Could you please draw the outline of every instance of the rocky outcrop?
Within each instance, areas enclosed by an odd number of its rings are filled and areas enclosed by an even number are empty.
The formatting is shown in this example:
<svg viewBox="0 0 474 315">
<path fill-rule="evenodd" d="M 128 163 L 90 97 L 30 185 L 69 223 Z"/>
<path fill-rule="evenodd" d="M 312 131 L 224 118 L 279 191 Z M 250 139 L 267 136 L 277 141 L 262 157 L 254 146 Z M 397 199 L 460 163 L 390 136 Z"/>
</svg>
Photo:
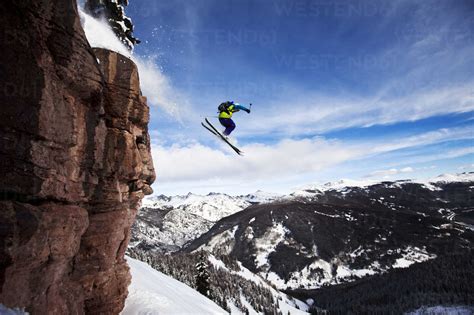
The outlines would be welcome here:
<svg viewBox="0 0 474 315">
<path fill-rule="evenodd" d="M 0 302 L 9 307 L 23 307 L 32 314 L 117 314 L 122 309 L 130 278 L 124 255 L 130 236 L 130 229 L 143 196 L 150 193 L 154 175 L 147 127 L 149 115 L 145 97 L 141 96 L 137 68 L 129 59 L 111 51 L 90 48 L 79 21 L 75 0 L 23 0 L 19 1 L 1 1 L 0 6 L 1 27 L 0 104 L 2 111 L 0 122 Z"/>
</svg>

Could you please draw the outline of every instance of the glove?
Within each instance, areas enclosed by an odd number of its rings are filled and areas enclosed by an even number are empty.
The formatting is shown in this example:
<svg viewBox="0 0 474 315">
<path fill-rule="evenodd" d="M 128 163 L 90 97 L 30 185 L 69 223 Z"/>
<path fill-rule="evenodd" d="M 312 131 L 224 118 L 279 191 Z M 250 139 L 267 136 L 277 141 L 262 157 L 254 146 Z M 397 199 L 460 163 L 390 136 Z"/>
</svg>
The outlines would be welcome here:
<svg viewBox="0 0 474 315">
<path fill-rule="evenodd" d="M 250 114 L 250 110 L 249 109 L 245 109 L 245 111 L 249 114 Z"/>
</svg>

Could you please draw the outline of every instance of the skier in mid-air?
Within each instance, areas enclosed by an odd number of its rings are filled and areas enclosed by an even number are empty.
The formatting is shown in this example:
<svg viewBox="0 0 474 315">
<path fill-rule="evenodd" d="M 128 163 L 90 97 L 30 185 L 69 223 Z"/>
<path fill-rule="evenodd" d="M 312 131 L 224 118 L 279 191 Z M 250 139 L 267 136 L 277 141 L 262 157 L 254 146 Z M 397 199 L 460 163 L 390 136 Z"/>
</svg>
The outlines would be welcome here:
<svg viewBox="0 0 474 315">
<path fill-rule="evenodd" d="M 247 108 L 239 104 L 232 101 L 226 101 L 228 102 L 221 103 L 218 107 L 219 114 L 218 118 L 221 125 L 225 127 L 225 129 L 221 134 L 211 123 L 206 117 L 205 119 L 205 123 L 201 121 L 201 125 L 210 132 L 228 144 L 237 154 L 242 155 L 242 151 L 229 141 L 228 137 L 233 130 L 234 130 L 236 126 L 234 122 L 231 118 L 234 113 L 243 110 L 250 114 L 250 109 L 252 104 Z"/>
<path fill-rule="evenodd" d="M 239 111 L 240 110 L 247 111 L 245 112 L 250 113 L 250 109 L 243 106 L 238 103 L 234 103 L 233 101 L 226 101 L 228 102 L 221 103 L 218 108 L 219 112 L 219 116 L 218 116 L 220 124 L 225 127 L 225 131 L 224 129 L 223 134 L 227 138 L 233 130 L 234 130 L 236 126 L 234 122 L 231 118 L 233 114 L 234 113 Z"/>
</svg>

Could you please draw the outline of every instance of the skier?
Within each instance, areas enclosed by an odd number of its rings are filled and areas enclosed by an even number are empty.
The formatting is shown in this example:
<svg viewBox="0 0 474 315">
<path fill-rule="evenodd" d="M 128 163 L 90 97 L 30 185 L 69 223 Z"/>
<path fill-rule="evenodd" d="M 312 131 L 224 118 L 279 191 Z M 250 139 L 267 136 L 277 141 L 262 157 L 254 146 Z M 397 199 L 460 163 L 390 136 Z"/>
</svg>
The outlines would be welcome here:
<svg viewBox="0 0 474 315">
<path fill-rule="evenodd" d="M 231 118 L 234 112 L 238 112 L 240 110 L 247 111 L 245 112 L 250 113 L 250 109 L 243 106 L 238 103 L 234 103 L 233 101 L 226 101 L 228 102 L 221 103 L 218 108 L 219 112 L 219 116 L 218 116 L 220 124 L 226 128 L 223 132 L 223 135 L 227 138 L 230 134 L 235 128 L 236 126 L 234 122 Z"/>
<path fill-rule="evenodd" d="M 212 123 L 205 117 L 205 122 L 201 122 L 201 125 L 211 133 L 228 144 L 237 154 L 242 155 L 243 152 L 229 141 L 228 137 L 233 130 L 237 127 L 231 118 L 234 113 L 243 110 L 250 114 L 250 109 L 252 104 L 247 108 L 239 104 L 232 101 L 226 101 L 228 102 L 221 103 L 218 107 L 219 114 L 218 118 L 222 126 L 226 128 L 222 133 L 218 131 L 216 127 L 212 125 Z"/>
</svg>

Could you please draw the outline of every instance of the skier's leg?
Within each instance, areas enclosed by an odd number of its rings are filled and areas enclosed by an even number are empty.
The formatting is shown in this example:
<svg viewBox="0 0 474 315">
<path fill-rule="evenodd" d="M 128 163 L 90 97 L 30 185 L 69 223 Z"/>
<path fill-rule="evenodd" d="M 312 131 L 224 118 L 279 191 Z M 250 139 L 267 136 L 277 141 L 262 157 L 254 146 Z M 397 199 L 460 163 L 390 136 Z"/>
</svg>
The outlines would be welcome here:
<svg viewBox="0 0 474 315">
<path fill-rule="evenodd" d="M 227 136 L 229 136 L 231 132 L 235 129 L 236 126 L 232 119 L 229 119 L 229 125 L 226 129 L 225 134 Z"/>
<path fill-rule="evenodd" d="M 228 130 L 231 126 L 230 122 L 229 124 L 230 119 L 226 118 L 219 118 L 219 121 L 222 126 L 225 127 L 225 130 L 222 132 L 224 136 L 227 136 L 229 130 Z"/>
<path fill-rule="evenodd" d="M 231 120 L 233 119 L 225 118 L 220 118 L 219 120 L 222 126 L 226 127 L 226 128 L 223 133 L 224 136 L 228 136 L 235 128 L 235 123 Z"/>
</svg>

